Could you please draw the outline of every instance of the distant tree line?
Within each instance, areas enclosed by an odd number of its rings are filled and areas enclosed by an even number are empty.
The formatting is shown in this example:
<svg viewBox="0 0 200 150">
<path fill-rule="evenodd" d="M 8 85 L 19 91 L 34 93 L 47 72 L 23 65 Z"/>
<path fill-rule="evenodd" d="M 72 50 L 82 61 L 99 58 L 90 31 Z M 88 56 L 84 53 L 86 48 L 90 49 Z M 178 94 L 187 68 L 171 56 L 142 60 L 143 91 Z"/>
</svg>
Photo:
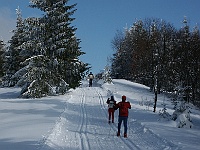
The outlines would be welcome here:
<svg viewBox="0 0 200 150">
<path fill-rule="evenodd" d="M 23 19 L 19 7 L 16 12 L 17 14 L 17 24 L 10 41 L 9 42 L 9 46 L 2 48 L 0 61 L 1 69 L 0 76 L 1 74 L 1 87 L 7 87 L 18 86 L 22 88 L 21 93 L 21 97 L 39 97 L 58 94 L 64 94 L 70 88 L 75 88 L 79 86 L 81 80 L 85 75 L 85 73 L 88 69 L 88 64 L 79 60 L 79 57 L 85 53 L 80 50 L 79 44 L 81 39 L 77 39 L 75 32 L 77 29 L 70 24 L 76 19 L 71 17 L 76 10 L 75 8 L 76 4 L 67 6 L 68 0 L 30 0 L 30 7 L 39 9 L 43 13 L 43 17 L 31 17 Z"/>
<path fill-rule="evenodd" d="M 190 102 L 196 105 L 200 106 L 200 38 L 199 29 L 196 25 L 192 30 L 188 25 L 187 18 L 184 18 L 183 23 L 183 27 L 177 29 L 171 24 L 163 20 L 155 18 L 149 18 L 142 20 L 138 20 L 133 24 L 131 28 L 127 28 L 124 32 L 118 30 L 112 41 L 112 45 L 114 50 L 115 51 L 111 60 L 112 64 L 111 66 L 112 78 L 121 78 L 133 81 L 149 86 L 152 91 L 157 91 L 158 93 L 162 91 L 173 93 L 177 96 L 181 94 L 183 98 L 186 102 Z"/>
<path fill-rule="evenodd" d="M 3 57 L 2 56 L 5 50 L 5 45 L 3 41 L 4 40 L 0 40 L 0 78 L 3 76 L 3 68 L 2 70 L 3 62 Z M 0 80 L 0 81 L 1 81 L 2 80 Z"/>
</svg>

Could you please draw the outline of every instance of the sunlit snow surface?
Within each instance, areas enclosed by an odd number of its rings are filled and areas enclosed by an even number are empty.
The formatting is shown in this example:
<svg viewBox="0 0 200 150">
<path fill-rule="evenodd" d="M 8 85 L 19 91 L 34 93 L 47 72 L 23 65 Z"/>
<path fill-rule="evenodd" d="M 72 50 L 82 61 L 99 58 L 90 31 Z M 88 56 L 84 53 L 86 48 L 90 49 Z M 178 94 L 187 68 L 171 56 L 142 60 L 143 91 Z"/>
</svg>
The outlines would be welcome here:
<svg viewBox="0 0 200 150">
<path fill-rule="evenodd" d="M 56 97 L 49 97 L 38 99 L 20 99 L 16 97 L 19 95 L 20 89 L 16 88 L 0 88 L 0 150 L 119 150 L 123 149 L 128 150 L 199 150 L 200 144 L 200 111 L 192 107 L 191 113 L 193 128 L 176 128 L 176 122 L 161 119 L 158 114 L 164 99 L 167 106 L 167 110 L 171 115 L 173 112 L 173 107 L 169 99 L 163 95 L 158 95 L 157 113 L 153 113 L 153 102 L 154 94 L 149 92 L 149 88 L 145 86 L 124 80 L 113 80 L 113 84 L 108 84 L 94 83 L 94 87 L 88 87 L 87 81 L 82 81 L 82 86 L 74 90 L 70 90 L 67 94 Z M 116 101 L 120 101 L 122 95 L 127 95 L 127 101 L 131 102 L 132 108 L 129 112 L 128 127 L 128 138 L 116 137 L 117 127 L 118 111 L 115 112 L 115 123 L 109 125 L 108 122 L 107 105 L 105 100 L 112 95 L 114 95 Z M 122 125 L 121 136 L 123 133 L 123 127 Z"/>
</svg>

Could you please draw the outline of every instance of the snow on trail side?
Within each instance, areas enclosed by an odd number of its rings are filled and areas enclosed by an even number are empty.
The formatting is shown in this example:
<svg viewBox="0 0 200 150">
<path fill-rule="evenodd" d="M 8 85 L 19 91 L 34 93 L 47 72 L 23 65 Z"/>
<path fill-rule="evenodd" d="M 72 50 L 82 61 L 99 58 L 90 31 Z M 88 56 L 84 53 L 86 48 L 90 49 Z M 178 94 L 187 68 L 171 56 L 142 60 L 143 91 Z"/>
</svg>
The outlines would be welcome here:
<svg viewBox="0 0 200 150">
<path fill-rule="evenodd" d="M 112 128 L 107 123 L 107 110 L 105 110 L 104 105 L 100 99 L 102 99 L 102 94 L 99 93 L 98 88 L 77 88 L 73 93 L 70 99 L 67 101 L 65 111 L 61 115 L 59 119 L 56 123 L 49 136 L 46 137 L 44 143 L 40 149 L 57 149 L 55 150 L 64 149 L 68 149 L 73 150 L 77 149 L 84 150 L 89 150 L 91 149 L 100 150 L 104 149 L 105 150 L 113 148 L 117 150 L 123 148 L 127 149 L 131 149 L 135 146 L 132 145 L 128 147 L 123 140 L 119 140 L 116 136 L 114 139 L 114 132 L 111 137 L 109 132 Z M 117 131 L 112 131 L 115 132 Z"/>
<path fill-rule="evenodd" d="M 80 87 L 70 93 L 66 97 L 66 101 L 65 108 L 56 122 L 49 134 L 45 136 L 40 146 L 40 150 L 62 150 L 60 149 L 71 150 L 109 150 L 113 149 L 118 150 L 124 149 L 129 150 L 147 150 L 158 150 L 162 149 L 166 150 L 179 149 L 170 142 L 166 141 L 143 126 L 135 119 L 130 119 L 129 124 L 130 128 L 128 132 L 128 138 L 118 137 L 116 136 L 117 128 L 117 116 L 118 110 L 115 114 L 115 123 L 110 125 L 108 124 L 107 113 L 107 106 L 105 102 L 107 99 L 108 90 L 98 87 Z M 123 131 L 123 125 L 121 131 Z M 135 117 L 129 116 L 133 118 Z"/>
</svg>

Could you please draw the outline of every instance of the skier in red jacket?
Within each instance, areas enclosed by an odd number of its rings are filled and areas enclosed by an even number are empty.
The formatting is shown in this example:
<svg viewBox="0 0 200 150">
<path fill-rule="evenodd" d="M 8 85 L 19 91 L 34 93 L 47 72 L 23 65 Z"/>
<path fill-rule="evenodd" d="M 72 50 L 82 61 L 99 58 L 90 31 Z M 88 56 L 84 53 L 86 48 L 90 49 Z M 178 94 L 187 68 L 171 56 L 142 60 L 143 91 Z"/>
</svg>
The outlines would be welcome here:
<svg viewBox="0 0 200 150">
<path fill-rule="evenodd" d="M 110 98 L 107 99 L 108 109 L 109 119 L 108 123 L 111 123 L 111 116 L 112 118 L 112 123 L 114 123 L 114 110 L 115 112 L 114 108 L 116 104 L 116 101 L 114 100 L 114 96 L 111 96 L 111 100 Z"/>
<path fill-rule="evenodd" d="M 124 136 L 126 139 L 127 135 L 127 126 L 128 114 L 128 112 L 129 114 L 128 109 L 132 109 L 131 108 L 130 102 L 126 102 L 126 96 L 123 95 L 122 97 L 122 101 L 116 104 L 115 109 L 116 111 L 119 107 L 119 112 L 118 125 L 118 129 L 117 136 L 120 136 L 120 132 L 121 126 L 122 121 L 123 121 L 124 127 Z"/>
</svg>

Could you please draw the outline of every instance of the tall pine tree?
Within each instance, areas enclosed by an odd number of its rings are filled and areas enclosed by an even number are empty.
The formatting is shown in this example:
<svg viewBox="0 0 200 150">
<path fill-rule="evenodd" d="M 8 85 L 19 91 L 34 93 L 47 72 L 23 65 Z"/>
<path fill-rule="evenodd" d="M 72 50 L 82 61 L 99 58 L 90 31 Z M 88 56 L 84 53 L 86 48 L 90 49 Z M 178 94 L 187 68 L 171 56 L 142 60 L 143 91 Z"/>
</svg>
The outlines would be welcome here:
<svg viewBox="0 0 200 150">
<path fill-rule="evenodd" d="M 183 27 L 179 30 L 175 29 L 171 24 L 164 21 L 160 19 L 148 19 L 148 18 L 143 21 L 140 20 L 135 22 L 131 28 L 127 30 L 124 34 L 117 34 L 117 35 L 112 42 L 113 46 L 116 51 L 112 60 L 112 75 L 116 78 L 122 78 L 133 80 L 140 83 L 144 84 L 155 90 L 159 93 L 161 91 L 167 91 L 171 93 L 177 94 L 181 94 L 185 101 L 195 103 L 196 105 L 200 105 L 199 100 L 199 89 L 200 85 L 199 74 L 199 51 L 200 37 L 199 30 L 196 26 L 193 32 L 191 32 L 187 22 L 187 18 L 184 18 Z M 125 74 L 125 69 L 130 74 L 129 79 Z M 126 62 L 125 68 L 123 62 Z M 128 58 L 125 54 L 129 54 Z M 180 88 L 180 90 L 184 92 L 178 92 Z"/>
<path fill-rule="evenodd" d="M 3 74 L 3 55 L 5 52 L 5 46 L 4 48 L 5 45 L 3 41 L 4 40 L 0 40 L 0 78 L 2 78 Z"/>
<path fill-rule="evenodd" d="M 21 13 L 21 11 L 18 6 L 18 9 L 17 7 L 16 11 L 17 16 L 16 29 L 11 32 L 13 32 L 13 36 L 12 36 L 10 41 L 9 42 L 10 46 L 9 44 L 8 50 L 4 53 L 4 64 L 3 68 L 4 72 L 3 82 L 3 86 L 13 86 L 16 84 L 20 77 L 14 77 L 13 79 L 13 75 L 20 69 L 20 63 L 22 60 L 22 59 L 19 54 L 20 54 L 21 49 L 20 48 L 21 44 L 22 45 L 24 38 L 24 25 Z"/>
<path fill-rule="evenodd" d="M 32 4 L 30 7 L 39 9 L 45 13 L 41 18 L 29 18 L 25 19 L 25 36 L 27 37 L 27 41 L 22 44 L 22 50 L 20 54 L 27 57 L 26 61 L 23 63 L 24 67 L 19 71 L 15 75 L 20 74 L 24 72 L 23 76 L 18 85 L 23 86 L 22 95 L 28 97 L 39 97 L 52 94 L 53 89 L 52 87 L 56 86 L 56 92 L 64 94 L 69 86 L 70 88 L 74 88 L 78 86 L 80 81 L 84 75 L 84 73 L 87 69 L 87 65 L 79 60 L 79 56 L 85 54 L 81 51 L 79 46 L 80 40 L 76 38 L 75 34 L 76 28 L 70 25 L 74 18 L 69 18 L 74 14 L 75 10 L 74 8 L 76 5 L 67 6 L 67 0 L 31 0 Z"/>
</svg>

